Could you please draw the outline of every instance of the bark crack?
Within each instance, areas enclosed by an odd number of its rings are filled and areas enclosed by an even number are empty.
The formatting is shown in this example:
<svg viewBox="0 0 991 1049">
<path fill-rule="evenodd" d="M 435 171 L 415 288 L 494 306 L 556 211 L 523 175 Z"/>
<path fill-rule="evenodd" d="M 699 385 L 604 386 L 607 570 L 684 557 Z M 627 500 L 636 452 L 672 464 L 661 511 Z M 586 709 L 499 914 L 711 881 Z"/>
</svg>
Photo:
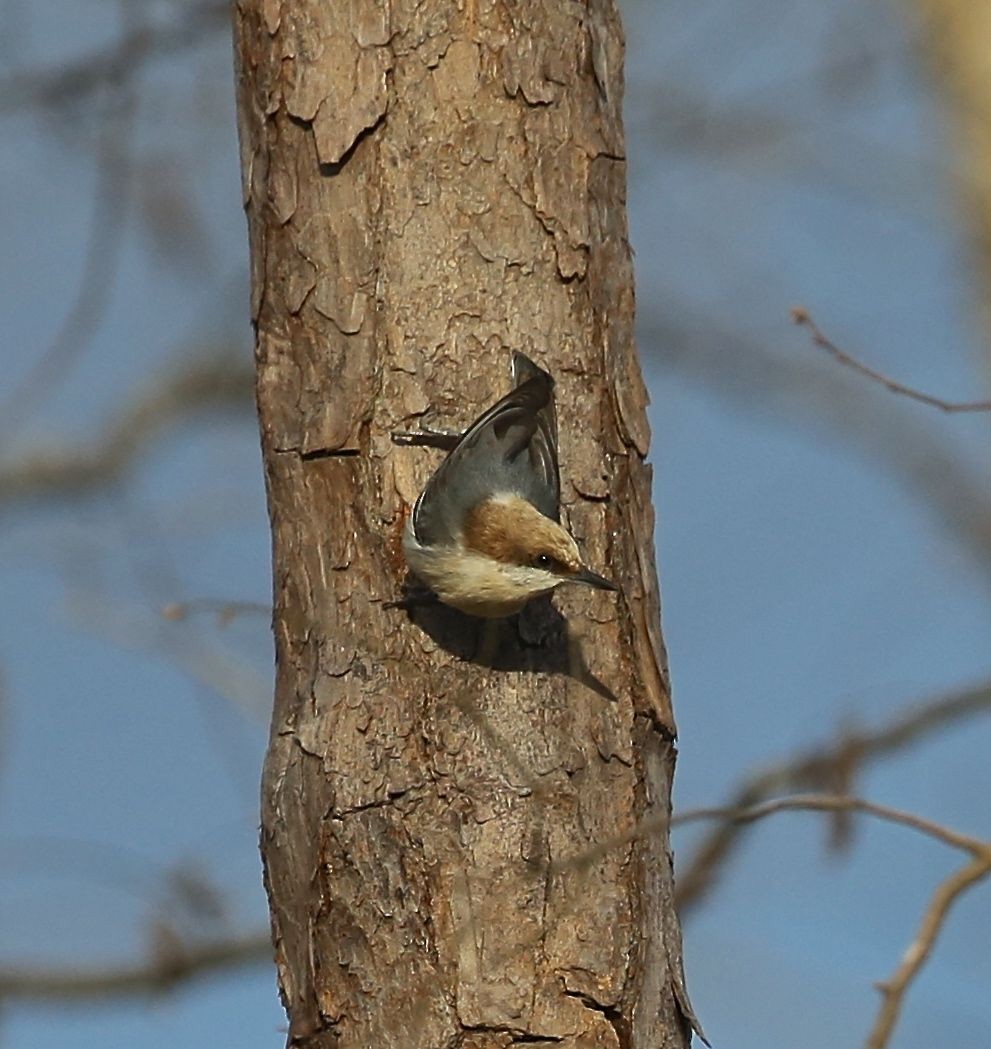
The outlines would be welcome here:
<svg viewBox="0 0 991 1049">
<path fill-rule="evenodd" d="M 343 809 L 332 808 L 328 810 L 326 818 L 340 820 L 353 815 L 390 806 L 406 795 L 422 786 L 422 784 L 414 784 L 412 786 L 389 792 L 382 798 L 377 798 L 370 801 Z"/>
<path fill-rule="evenodd" d="M 674 746 L 677 741 L 677 734 L 671 730 L 670 726 L 663 721 L 653 707 L 649 707 L 646 711 L 638 711 L 634 714 L 635 719 L 641 719 L 648 723 L 663 741 Z"/>
<path fill-rule="evenodd" d="M 569 990 L 566 988 L 564 994 L 581 1002 L 589 1010 L 599 1013 L 608 1022 L 615 1032 L 618 1046 L 622 1049 L 633 1049 L 632 1033 L 629 1023 L 619 1008 L 601 1003 L 585 992 Z"/>
<path fill-rule="evenodd" d="M 462 1024 L 464 1033 L 483 1034 L 508 1034 L 511 1038 L 509 1045 L 559 1043 L 565 1040 L 563 1036 L 557 1036 L 549 1034 L 539 1034 L 522 1030 L 509 1025 L 491 1024 L 480 1024 L 474 1025 Z"/>
<path fill-rule="evenodd" d="M 342 457 L 357 457 L 360 453 L 359 448 L 347 447 L 340 448 L 319 448 L 307 450 L 297 450 L 299 456 L 302 461 L 306 462 L 324 459 Z"/>
</svg>

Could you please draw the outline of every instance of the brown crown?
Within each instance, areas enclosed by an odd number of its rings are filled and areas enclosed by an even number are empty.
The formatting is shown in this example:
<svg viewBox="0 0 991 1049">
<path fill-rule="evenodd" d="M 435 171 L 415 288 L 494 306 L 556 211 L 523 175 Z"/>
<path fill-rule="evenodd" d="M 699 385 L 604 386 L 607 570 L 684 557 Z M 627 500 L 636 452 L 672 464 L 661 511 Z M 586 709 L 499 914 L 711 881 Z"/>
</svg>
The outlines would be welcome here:
<svg viewBox="0 0 991 1049">
<path fill-rule="evenodd" d="M 575 542 L 565 529 L 539 512 L 532 504 L 517 496 L 490 498 L 476 505 L 467 516 L 463 532 L 463 539 L 466 547 L 500 562 L 519 565 L 533 564 L 539 555 L 548 555 L 559 572 L 574 573 L 582 567 Z"/>
</svg>

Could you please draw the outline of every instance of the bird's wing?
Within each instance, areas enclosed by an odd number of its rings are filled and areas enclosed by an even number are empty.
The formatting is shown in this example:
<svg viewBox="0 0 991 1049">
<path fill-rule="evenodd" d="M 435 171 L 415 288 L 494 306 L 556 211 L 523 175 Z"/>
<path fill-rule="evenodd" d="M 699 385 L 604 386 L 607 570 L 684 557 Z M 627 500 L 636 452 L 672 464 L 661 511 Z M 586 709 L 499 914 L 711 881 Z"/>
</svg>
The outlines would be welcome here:
<svg viewBox="0 0 991 1049">
<path fill-rule="evenodd" d="M 458 533 L 464 507 L 469 507 L 494 494 L 516 494 L 532 503 L 541 513 L 555 521 L 559 520 L 560 485 L 557 452 L 557 430 L 552 377 L 522 353 L 513 354 L 514 388 L 475 420 L 430 479 L 413 510 L 413 525 L 417 540 L 427 545 L 452 542 Z"/>
<path fill-rule="evenodd" d="M 548 390 L 544 404 L 537 412 L 537 424 L 531 443 L 531 451 L 536 457 L 537 472 L 546 487 L 553 492 L 554 514 L 544 514 L 557 520 L 559 515 L 560 486 L 558 452 L 558 437 L 553 378 L 524 354 L 518 351 L 513 354 L 512 369 L 514 386 L 517 390 L 523 383 L 539 378 L 547 383 Z"/>
</svg>

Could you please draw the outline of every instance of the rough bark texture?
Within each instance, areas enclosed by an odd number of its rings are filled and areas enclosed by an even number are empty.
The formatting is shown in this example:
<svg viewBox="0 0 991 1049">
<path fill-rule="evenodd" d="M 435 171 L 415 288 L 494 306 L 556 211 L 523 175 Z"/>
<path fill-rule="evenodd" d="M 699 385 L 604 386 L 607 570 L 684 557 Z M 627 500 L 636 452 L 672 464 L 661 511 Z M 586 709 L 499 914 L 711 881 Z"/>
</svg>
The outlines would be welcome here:
<svg viewBox="0 0 991 1049">
<path fill-rule="evenodd" d="M 623 41 L 612 2 L 396 0 L 237 0 L 235 25 L 244 198 L 250 229 L 258 398 L 273 536 L 277 687 L 263 788 L 262 842 L 280 982 L 294 1044 L 312 1047 L 491 1047 L 544 1040 L 570 1047 L 686 1047 L 690 1038 L 666 831 L 633 840 L 639 820 L 668 812 L 675 753 L 654 559 L 645 393 L 633 344 L 633 284 L 625 215 L 625 166 L 621 116 Z M 548 606 L 501 627 L 495 647 L 479 637 L 477 623 L 442 609 L 410 615 L 382 606 L 399 595 L 404 572 L 396 554 L 403 514 L 438 461 L 437 451 L 393 447 L 389 432 L 418 423 L 463 425 L 506 389 L 511 349 L 523 349 L 557 376 L 565 516 L 590 561 L 622 583 L 621 596 L 577 589 L 554 598 L 569 627 Z"/>
</svg>

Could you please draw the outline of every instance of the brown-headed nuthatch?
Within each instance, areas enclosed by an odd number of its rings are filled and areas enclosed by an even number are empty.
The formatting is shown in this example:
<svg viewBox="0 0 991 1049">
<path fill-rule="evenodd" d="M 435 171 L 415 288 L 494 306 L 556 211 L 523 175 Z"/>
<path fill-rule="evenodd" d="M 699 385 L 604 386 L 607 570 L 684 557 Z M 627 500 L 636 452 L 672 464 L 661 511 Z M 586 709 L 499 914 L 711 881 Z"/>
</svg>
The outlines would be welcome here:
<svg viewBox="0 0 991 1049">
<path fill-rule="evenodd" d="M 574 538 L 560 523 L 560 488 L 553 378 L 522 353 L 512 355 L 513 390 L 483 413 L 462 435 L 433 432 L 393 435 L 398 442 L 431 444 L 449 449 L 447 456 L 430 479 L 411 510 L 402 542 L 409 568 L 442 602 L 466 613 L 491 619 L 518 612 L 529 600 L 569 581 L 611 591 L 618 587 L 585 566 Z"/>
</svg>

